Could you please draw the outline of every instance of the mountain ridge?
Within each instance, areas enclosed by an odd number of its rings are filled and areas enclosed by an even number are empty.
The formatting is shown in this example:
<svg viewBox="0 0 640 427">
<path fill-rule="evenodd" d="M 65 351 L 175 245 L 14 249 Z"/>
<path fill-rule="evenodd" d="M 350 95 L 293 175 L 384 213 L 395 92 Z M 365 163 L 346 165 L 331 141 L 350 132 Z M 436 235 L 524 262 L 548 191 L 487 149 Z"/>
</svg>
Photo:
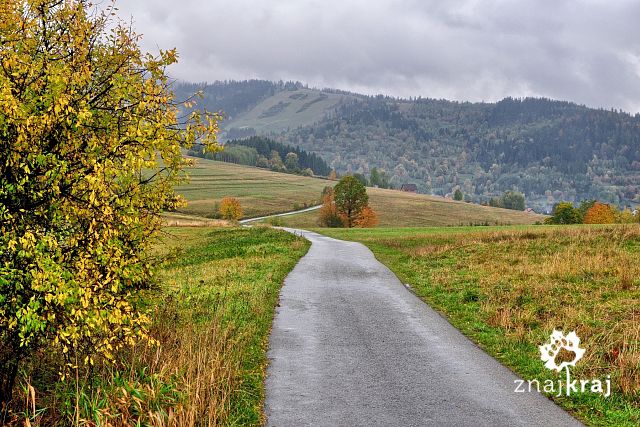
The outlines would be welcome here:
<svg viewBox="0 0 640 427">
<path fill-rule="evenodd" d="M 524 192 L 529 206 L 546 212 L 555 203 L 562 200 L 577 202 L 584 199 L 596 199 L 620 205 L 634 205 L 640 202 L 638 187 L 640 180 L 640 116 L 614 110 L 595 109 L 574 103 L 543 98 L 506 98 L 495 103 L 477 103 L 420 98 L 395 98 L 381 95 L 370 96 L 330 89 L 313 89 L 298 82 L 270 82 L 255 80 L 242 82 L 222 82 L 202 86 L 205 97 L 200 105 L 206 109 L 231 111 L 222 125 L 224 139 L 262 135 L 319 154 L 340 173 L 369 173 L 373 167 L 386 170 L 396 186 L 409 182 L 416 183 L 420 192 L 439 195 L 451 194 L 459 188 L 471 202 L 484 202 L 509 190 Z M 178 99 L 198 87 L 194 84 L 182 84 L 176 92 Z"/>
</svg>

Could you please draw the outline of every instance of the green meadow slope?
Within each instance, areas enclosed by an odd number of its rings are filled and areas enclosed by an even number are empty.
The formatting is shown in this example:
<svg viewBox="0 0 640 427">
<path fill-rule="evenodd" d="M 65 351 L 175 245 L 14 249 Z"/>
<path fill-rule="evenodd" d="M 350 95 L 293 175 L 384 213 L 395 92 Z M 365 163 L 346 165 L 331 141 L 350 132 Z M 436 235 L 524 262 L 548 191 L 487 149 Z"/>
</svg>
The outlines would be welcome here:
<svg viewBox="0 0 640 427">
<path fill-rule="evenodd" d="M 336 184 L 327 180 L 274 172 L 262 169 L 202 159 L 197 159 L 194 167 L 190 169 L 191 182 L 178 188 L 178 193 L 183 195 L 188 201 L 188 206 L 180 210 L 179 213 L 211 218 L 214 212 L 216 202 L 227 196 L 237 197 L 243 206 L 245 217 L 253 217 L 289 211 L 308 206 L 319 204 L 323 187 Z M 376 188 L 367 188 L 371 205 L 378 214 L 381 226 L 429 226 L 530 224 L 542 220 L 544 216 L 454 201 L 445 198 Z M 285 225 L 303 227 L 316 227 L 318 212 L 309 212 L 284 218 Z"/>
<path fill-rule="evenodd" d="M 301 88 L 296 90 L 279 92 L 261 101 L 254 107 L 235 118 L 223 123 L 225 129 L 250 127 L 260 134 L 271 132 L 285 131 L 291 128 L 310 125 L 318 121 L 346 100 L 355 99 L 355 96 L 333 93 L 326 93 L 315 89 Z"/>
</svg>

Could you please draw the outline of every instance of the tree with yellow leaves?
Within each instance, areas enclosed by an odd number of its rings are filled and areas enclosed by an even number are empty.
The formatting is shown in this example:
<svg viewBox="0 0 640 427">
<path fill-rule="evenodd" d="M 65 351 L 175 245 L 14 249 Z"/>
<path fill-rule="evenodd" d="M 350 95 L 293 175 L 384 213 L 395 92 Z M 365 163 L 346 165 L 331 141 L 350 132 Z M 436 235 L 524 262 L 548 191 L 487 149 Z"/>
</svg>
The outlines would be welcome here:
<svg viewBox="0 0 640 427">
<path fill-rule="evenodd" d="M 601 203 L 599 202 L 595 202 L 592 207 L 587 210 L 584 219 L 584 224 L 610 224 L 615 223 L 615 211 L 610 205 Z"/>
<path fill-rule="evenodd" d="M 232 221 L 236 221 L 240 219 L 243 215 L 243 211 L 239 200 L 233 197 L 224 197 L 221 201 L 219 209 L 219 216 L 223 219 Z"/>
<path fill-rule="evenodd" d="M 217 116 L 194 114 L 179 122 L 177 104 L 173 101 L 165 68 L 176 61 L 176 50 L 160 51 L 157 56 L 140 52 L 139 38 L 128 26 L 114 21 L 109 10 L 100 13 L 83 0 L 13 0 L 0 5 L 0 408 L 9 400 L 20 362 L 42 348 L 64 355 L 67 369 L 94 363 L 94 359 L 111 360 L 118 349 L 147 337 L 148 317 L 136 307 L 136 293 L 150 284 L 154 263 L 145 253 L 161 225 L 159 213 L 182 203 L 172 189 L 183 177 L 184 160 L 179 149 L 198 142 L 216 150 Z"/>
</svg>

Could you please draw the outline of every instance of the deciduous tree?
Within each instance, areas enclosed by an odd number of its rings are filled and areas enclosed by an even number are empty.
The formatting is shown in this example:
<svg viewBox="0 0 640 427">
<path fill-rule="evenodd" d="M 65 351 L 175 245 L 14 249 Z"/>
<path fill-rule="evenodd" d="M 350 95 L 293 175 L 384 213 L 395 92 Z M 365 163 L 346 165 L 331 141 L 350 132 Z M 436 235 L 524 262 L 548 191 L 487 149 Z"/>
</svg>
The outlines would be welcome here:
<svg viewBox="0 0 640 427">
<path fill-rule="evenodd" d="M 365 186 L 359 180 L 352 176 L 344 176 L 334 188 L 334 199 L 338 214 L 343 215 L 345 219 L 345 225 L 350 228 L 354 226 L 354 222 L 362 210 L 368 203 L 368 197 Z"/>
<path fill-rule="evenodd" d="M 140 51 L 137 35 L 127 26 L 113 21 L 109 12 L 93 12 L 86 0 L 11 0 L 0 5 L 0 404 L 8 402 L 20 362 L 44 347 L 65 357 L 67 367 L 93 363 L 94 359 L 111 360 L 118 348 L 146 337 L 147 316 L 137 308 L 135 295 L 151 283 L 153 260 L 144 253 L 161 227 L 160 211 L 182 204 L 172 187 L 182 179 L 185 163 L 180 150 L 198 141 L 213 149 L 216 145 L 217 120 L 213 115 L 202 121 L 199 114 L 191 114 L 185 123 L 178 123 L 178 106 L 174 103 L 165 68 L 176 61 L 176 50 L 161 51 L 156 57 Z"/>
<path fill-rule="evenodd" d="M 615 223 L 615 212 L 613 208 L 607 204 L 604 204 L 599 202 L 595 202 L 592 207 L 588 209 L 585 215 L 584 220 L 584 224 L 608 224 Z"/>
<path fill-rule="evenodd" d="M 286 154 L 285 161 L 284 163 L 287 170 L 291 172 L 295 172 L 299 170 L 299 161 L 298 156 L 296 153 L 290 152 Z"/>
<path fill-rule="evenodd" d="M 225 197 L 221 200 L 219 210 L 219 214 L 221 218 L 226 220 L 235 221 L 239 220 L 243 215 L 243 211 L 239 200 L 233 197 Z"/>
<path fill-rule="evenodd" d="M 335 205 L 333 188 L 327 185 L 322 192 L 323 204 L 319 211 L 319 225 L 327 227 L 344 227 L 343 219 L 339 214 Z"/>
<path fill-rule="evenodd" d="M 552 216 L 547 218 L 544 223 L 551 224 L 574 224 L 581 223 L 581 216 L 578 210 L 574 207 L 572 203 L 568 202 L 560 202 L 555 205 L 553 209 Z"/>
</svg>

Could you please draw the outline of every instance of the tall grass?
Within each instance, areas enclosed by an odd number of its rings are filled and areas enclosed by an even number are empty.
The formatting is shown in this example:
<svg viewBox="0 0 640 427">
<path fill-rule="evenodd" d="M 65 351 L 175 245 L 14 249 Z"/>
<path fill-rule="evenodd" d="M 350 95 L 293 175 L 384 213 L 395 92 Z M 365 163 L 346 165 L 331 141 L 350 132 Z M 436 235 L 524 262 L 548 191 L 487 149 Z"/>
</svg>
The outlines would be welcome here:
<svg viewBox="0 0 640 427">
<path fill-rule="evenodd" d="M 282 280 L 308 248 L 308 242 L 287 233 L 267 228 L 185 229 L 172 229 L 158 248 L 158 255 L 171 256 L 159 276 L 158 289 L 146 295 L 145 303 L 153 320 L 150 332 L 156 344 L 139 343 L 122 351 L 114 364 L 98 362 L 91 368 L 61 382 L 56 372 L 60 362 L 58 355 L 45 351 L 23 369 L 21 383 L 16 389 L 13 414 L 2 422 L 16 425 L 155 426 L 261 425 L 262 421 L 263 382 L 268 334 Z"/>
<path fill-rule="evenodd" d="M 614 393 L 608 398 L 591 394 L 578 394 L 555 400 L 591 425 L 640 426 L 640 263 L 640 225 L 614 225 L 610 226 L 549 226 L 479 229 L 474 227 L 451 229 L 325 230 L 322 232 L 335 237 L 362 241 L 426 302 L 446 315 L 453 324 L 493 355 L 526 379 L 558 379 L 541 364 L 538 346 L 547 340 L 553 329 L 576 332 L 586 353 L 572 372 L 574 378 L 605 378 L 610 374 Z"/>
</svg>

